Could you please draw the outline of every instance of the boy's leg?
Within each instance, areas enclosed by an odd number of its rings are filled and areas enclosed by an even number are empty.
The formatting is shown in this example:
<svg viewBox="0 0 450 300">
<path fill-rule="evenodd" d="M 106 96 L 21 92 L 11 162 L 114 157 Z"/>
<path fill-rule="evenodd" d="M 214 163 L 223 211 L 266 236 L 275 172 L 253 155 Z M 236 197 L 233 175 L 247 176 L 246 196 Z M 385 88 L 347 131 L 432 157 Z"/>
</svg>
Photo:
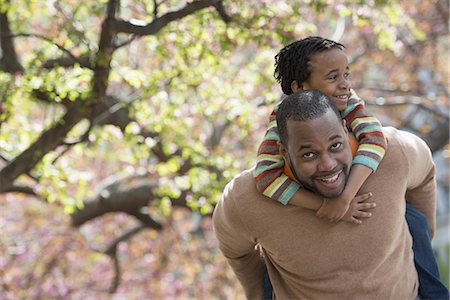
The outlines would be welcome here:
<svg viewBox="0 0 450 300">
<path fill-rule="evenodd" d="M 264 271 L 263 286 L 263 300 L 271 300 L 272 298 L 273 289 L 270 280 L 268 273 L 267 266 Z"/>
<path fill-rule="evenodd" d="M 423 299 L 442 299 L 449 300 L 449 292 L 446 286 L 441 282 L 438 268 L 435 256 L 431 245 L 431 241 L 428 224 L 425 216 L 419 211 L 407 204 L 406 207 L 406 218 L 413 241 L 414 262 L 416 267 L 419 279 L 419 296 Z"/>
</svg>

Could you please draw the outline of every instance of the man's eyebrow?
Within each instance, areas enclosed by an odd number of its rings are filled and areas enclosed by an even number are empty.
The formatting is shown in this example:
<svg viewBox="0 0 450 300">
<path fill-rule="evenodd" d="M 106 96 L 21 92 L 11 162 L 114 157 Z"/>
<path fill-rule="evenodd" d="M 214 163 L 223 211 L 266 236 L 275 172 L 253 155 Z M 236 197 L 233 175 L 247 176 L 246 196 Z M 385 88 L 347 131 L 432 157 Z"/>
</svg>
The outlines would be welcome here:
<svg viewBox="0 0 450 300">
<path fill-rule="evenodd" d="M 305 149 L 308 149 L 313 147 L 313 144 L 302 144 L 297 150 L 297 152 L 299 152 Z"/>
<path fill-rule="evenodd" d="M 344 137 L 340 134 L 336 134 L 332 136 L 329 136 L 331 137 L 327 140 L 332 141 L 333 141 L 333 140 L 342 138 Z"/>
<path fill-rule="evenodd" d="M 299 152 L 305 149 L 308 149 L 313 148 L 313 144 L 311 143 L 305 143 L 307 144 L 302 144 L 297 150 L 297 152 Z M 328 141 L 331 142 L 337 139 L 341 139 L 344 137 L 340 134 L 336 134 L 329 137 Z"/>
</svg>

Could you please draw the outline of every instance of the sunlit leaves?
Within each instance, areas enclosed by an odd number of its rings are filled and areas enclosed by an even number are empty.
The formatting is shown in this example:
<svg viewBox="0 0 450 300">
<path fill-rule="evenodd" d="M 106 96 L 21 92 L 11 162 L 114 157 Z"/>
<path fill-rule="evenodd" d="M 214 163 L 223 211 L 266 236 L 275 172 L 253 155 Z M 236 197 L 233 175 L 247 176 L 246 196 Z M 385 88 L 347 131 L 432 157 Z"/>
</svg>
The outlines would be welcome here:
<svg viewBox="0 0 450 300">
<path fill-rule="evenodd" d="M 115 81 L 119 82 L 123 80 L 125 82 L 134 88 L 138 89 L 142 86 L 147 84 L 147 79 L 143 72 L 141 70 L 137 70 L 126 67 L 123 67 L 119 68 L 115 68 L 110 77 L 110 80 L 114 82 Z"/>
<path fill-rule="evenodd" d="M 44 129 L 45 119 L 50 121 L 54 118 L 51 116 L 57 116 L 61 113 L 56 109 L 43 105 L 34 101 L 24 92 L 20 90 L 16 90 L 10 97 L 6 103 L 6 107 L 8 116 L 7 122 L 1 123 L 0 138 L 0 149 L 6 157 L 11 158 L 17 155 L 28 147 L 41 133 Z M 21 112 L 19 113 L 12 113 L 14 112 Z"/>
<path fill-rule="evenodd" d="M 121 167 L 111 167 L 112 170 L 134 170 L 138 167 L 144 167 L 162 178 L 185 176 L 183 166 L 189 164 L 209 173 L 208 178 L 215 178 L 217 173 L 226 174 L 226 178 L 251 164 L 257 143 L 260 139 L 254 131 L 257 106 L 279 101 L 280 93 L 273 80 L 273 57 L 281 45 L 310 34 L 331 34 L 340 15 L 365 30 L 370 30 L 376 37 L 380 48 L 393 49 L 397 47 L 399 32 L 396 27 L 405 27 L 418 39 L 422 32 L 414 27 L 414 23 L 402 7 L 393 1 L 380 1 L 370 2 L 352 1 L 335 6 L 326 1 L 238 1 L 226 4 L 226 9 L 234 18 L 230 24 L 223 23 L 213 9 L 207 9 L 168 25 L 155 36 L 142 37 L 114 52 L 110 77 L 110 92 L 124 98 L 123 103 L 131 103 L 131 117 L 137 121 L 128 125 L 125 132 L 97 128 L 88 133 L 88 138 L 68 153 L 78 159 L 95 157 L 104 163 L 120 162 Z M 51 4 L 39 9 L 33 1 L 24 6 L 27 12 L 19 12 L 17 6 L 11 12 L 20 14 L 18 20 L 24 20 L 34 10 L 48 19 L 39 26 L 29 25 L 39 23 L 38 19 L 15 28 L 25 30 L 36 29 L 77 55 L 85 52 L 98 42 L 98 31 L 104 6 L 103 2 L 65 1 Z M 65 54 L 54 44 L 35 38 L 20 38 L 24 45 L 32 47 L 34 51 L 24 51 L 25 47 L 20 48 L 26 67 L 32 67 L 21 79 L 20 90 L 28 97 L 32 97 L 34 91 L 46 92 L 47 101 L 59 103 L 89 98 L 92 72 L 79 66 L 67 69 L 58 67 L 47 71 L 39 70 L 40 64 L 48 59 Z M 120 17 L 150 22 L 155 4 L 142 1 L 121 1 Z M 62 106 L 55 105 L 46 107 L 43 125 L 35 125 L 34 134 L 21 136 L 22 141 L 16 146 L 11 143 L 3 143 L 11 154 L 22 149 L 63 112 Z M 216 188 L 219 192 L 224 184 L 222 180 L 203 182 L 194 171 L 191 186 L 196 181 L 200 182 L 192 196 L 198 200 L 203 196 L 212 201 L 218 200 L 216 194 L 207 191 Z M 70 141 L 75 141 L 85 133 L 89 126 L 85 123 L 74 128 L 68 137 Z M 159 4 L 159 16 L 169 11 L 174 3 L 169 1 Z M 14 136 L 11 125 L 4 125 L 0 134 Z M 116 42 L 127 40 L 129 36 L 121 33 Z M 234 155 L 243 158 L 235 161 L 229 159 Z M 51 26 L 60 30 L 47 31 Z"/>
<path fill-rule="evenodd" d="M 22 88 L 32 94 L 34 90 L 47 93 L 48 97 L 47 101 L 53 101 L 57 102 L 66 101 L 73 101 L 77 99 L 85 99 L 90 91 L 90 82 L 92 74 L 90 70 L 76 66 L 69 70 L 59 67 L 46 72 L 42 72 L 34 74 L 33 73 L 25 74 L 22 81 Z"/>
</svg>

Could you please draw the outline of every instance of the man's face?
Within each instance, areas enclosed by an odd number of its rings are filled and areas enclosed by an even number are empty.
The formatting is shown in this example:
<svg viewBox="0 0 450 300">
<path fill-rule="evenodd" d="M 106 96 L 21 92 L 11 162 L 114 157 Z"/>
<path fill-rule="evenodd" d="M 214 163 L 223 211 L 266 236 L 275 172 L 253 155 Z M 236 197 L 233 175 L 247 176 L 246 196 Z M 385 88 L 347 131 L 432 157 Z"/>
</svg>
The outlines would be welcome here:
<svg viewBox="0 0 450 300">
<path fill-rule="evenodd" d="M 347 182 L 352 159 L 351 150 L 348 143 L 347 131 L 341 122 L 330 108 L 324 115 L 314 120 L 302 121 L 298 121 L 288 120 L 287 125 L 288 140 L 287 145 L 280 145 L 280 151 L 284 158 L 290 165 L 298 180 L 307 188 L 326 198 L 334 198 L 339 196 L 343 191 Z"/>
<path fill-rule="evenodd" d="M 348 59 L 344 51 L 339 49 L 332 49 L 327 51 L 321 52 L 313 55 L 310 60 L 311 73 L 309 78 L 300 86 L 304 90 L 308 90 L 313 89 L 318 90 L 329 96 L 336 105 L 339 111 L 343 111 L 347 105 L 350 93 L 350 88 Z"/>
</svg>

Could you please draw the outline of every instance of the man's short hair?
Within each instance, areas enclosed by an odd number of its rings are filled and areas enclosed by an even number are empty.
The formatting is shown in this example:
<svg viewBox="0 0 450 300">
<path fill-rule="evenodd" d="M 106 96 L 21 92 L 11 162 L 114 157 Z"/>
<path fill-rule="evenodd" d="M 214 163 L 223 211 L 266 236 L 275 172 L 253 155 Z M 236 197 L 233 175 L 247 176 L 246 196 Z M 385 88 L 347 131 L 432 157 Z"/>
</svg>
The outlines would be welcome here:
<svg viewBox="0 0 450 300">
<path fill-rule="evenodd" d="M 274 76 L 278 83 L 280 83 L 283 93 L 287 95 L 292 94 L 291 83 L 295 80 L 300 85 L 310 77 L 311 71 L 310 61 L 312 56 L 317 53 L 319 53 L 333 49 L 339 49 L 343 50 L 346 46 L 331 40 L 316 36 L 312 36 L 291 43 L 280 50 L 280 51 L 275 57 L 275 67 Z"/>
<path fill-rule="evenodd" d="M 325 114 L 330 109 L 334 112 L 340 123 L 341 123 L 342 119 L 339 111 L 332 100 L 325 94 L 317 90 L 307 90 L 305 91 L 300 91 L 292 94 L 283 99 L 277 110 L 276 115 L 277 126 L 281 143 L 286 146 L 288 141 L 287 126 L 287 120 L 302 121 L 313 120 Z"/>
</svg>

